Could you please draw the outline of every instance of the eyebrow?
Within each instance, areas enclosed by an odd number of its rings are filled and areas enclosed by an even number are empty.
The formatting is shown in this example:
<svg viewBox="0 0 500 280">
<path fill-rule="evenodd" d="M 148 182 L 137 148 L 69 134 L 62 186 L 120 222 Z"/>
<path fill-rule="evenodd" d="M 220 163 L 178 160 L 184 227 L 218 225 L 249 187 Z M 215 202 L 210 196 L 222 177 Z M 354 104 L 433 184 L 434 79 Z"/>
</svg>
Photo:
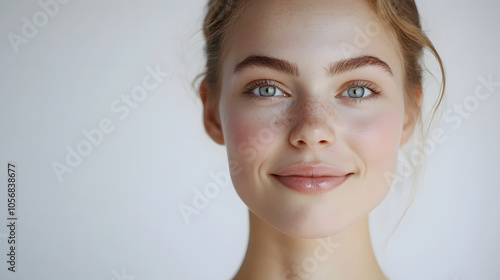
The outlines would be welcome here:
<svg viewBox="0 0 500 280">
<path fill-rule="evenodd" d="M 362 56 L 354 58 L 346 59 L 331 64 L 327 71 L 328 75 L 334 75 L 339 74 L 357 69 L 362 67 L 369 66 L 375 66 L 380 67 L 389 74 L 393 76 L 392 70 L 386 62 L 376 57 L 372 56 Z"/>
<path fill-rule="evenodd" d="M 240 72 L 244 69 L 249 68 L 253 66 L 268 68 L 289 74 L 293 76 L 299 76 L 299 71 L 297 65 L 282 59 L 275 58 L 266 56 L 262 56 L 252 55 L 237 64 L 234 70 L 234 73 Z"/>
<path fill-rule="evenodd" d="M 233 72 L 236 73 L 251 67 L 259 67 L 268 68 L 289 74 L 293 76 L 299 76 L 299 71 L 296 64 L 282 59 L 266 56 L 252 55 L 237 64 Z M 363 67 L 370 66 L 374 66 L 381 67 L 384 71 L 393 76 L 392 70 L 386 62 L 374 56 L 362 56 L 341 60 L 331 64 L 327 70 L 327 74 L 330 76 L 337 75 Z"/>
</svg>

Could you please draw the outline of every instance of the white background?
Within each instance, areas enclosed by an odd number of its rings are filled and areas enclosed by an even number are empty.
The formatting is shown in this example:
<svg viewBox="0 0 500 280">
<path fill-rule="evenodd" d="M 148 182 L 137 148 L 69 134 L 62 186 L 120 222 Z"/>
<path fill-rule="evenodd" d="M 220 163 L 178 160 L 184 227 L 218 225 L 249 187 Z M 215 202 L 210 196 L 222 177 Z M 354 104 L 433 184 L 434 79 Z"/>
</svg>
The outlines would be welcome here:
<svg viewBox="0 0 500 280">
<path fill-rule="evenodd" d="M 192 215 L 188 225 L 178 210 L 180 204 L 192 205 L 194 191 L 215 182 L 210 173 L 222 173 L 227 169 L 225 149 L 209 140 L 202 126 L 201 105 L 190 83 L 203 69 L 201 25 L 205 1 L 72 1 L 59 7 L 59 11 L 16 51 L 8 37 L 9 31 L 21 35 L 25 16 L 31 23 L 36 12 L 43 11 L 37 1 L 0 1 L 0 261 L 0 279 L 101 279 L 228 279 L 234 274 L 242 261 L 248 235 L 247 209 L 230 186 L 222 189 L 198 215 Z M 395 190 L 373 214 L 373 239 L 383 270 L 393 279 L 500 279 L 500 180 L 497 172 L 500 165 L 499 131 L 500 85 L 488 99 L 481 101 L 457 129 L 445 121 L 441 126 L 446 132 L 446 139 L 428 159 L 426 177 L 419 196 L 388 245 L 384 247 L 383 242 L 401 213 L 399 196 L 404 190 Z M 442 55 L 448 75 L 445 109 L 472 99 L 482 76 L 500 82 L 500 40 L 498 36 L 500 4 L 495 1 L 418 1 L 425 29 Z M 65 165 L 68 144 L 73 150 L 86 139 L 81 130 L 97 129 L 102 119 L 110 119 L 115 127 L 70 173 L 64 173 L 60 183 L 52 167 L 54 161 Z M 7 162 L 17 163 L 17 193 L 16 274 L 7 270 Z M 141 84 L 149 66 L 170 74 L 125 118 L 111 109 L 112 104 Z"/>
</svg>

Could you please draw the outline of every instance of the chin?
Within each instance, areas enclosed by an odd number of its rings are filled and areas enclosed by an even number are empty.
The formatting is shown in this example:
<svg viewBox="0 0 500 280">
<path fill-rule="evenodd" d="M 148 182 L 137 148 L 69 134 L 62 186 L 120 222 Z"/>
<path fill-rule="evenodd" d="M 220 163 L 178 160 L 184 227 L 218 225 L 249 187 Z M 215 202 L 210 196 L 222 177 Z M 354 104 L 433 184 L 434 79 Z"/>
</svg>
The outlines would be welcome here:
<svg viewBox="0 0 500 280">
<path fill-rule="evenodd" d="M 337 215 L 327 211 L 323 211 L 317 207 L 312 207 L 307 209 L 295 209 L 295 211 L 265 211 L 266 214 L 275 213 L 274 215 L 256 215 L 282 233 L 295 238 L 313 239 L 331 237 L 341 232 L 366 215 L 361 214 L 357 217 L 338 214 Z"/>
</svg>

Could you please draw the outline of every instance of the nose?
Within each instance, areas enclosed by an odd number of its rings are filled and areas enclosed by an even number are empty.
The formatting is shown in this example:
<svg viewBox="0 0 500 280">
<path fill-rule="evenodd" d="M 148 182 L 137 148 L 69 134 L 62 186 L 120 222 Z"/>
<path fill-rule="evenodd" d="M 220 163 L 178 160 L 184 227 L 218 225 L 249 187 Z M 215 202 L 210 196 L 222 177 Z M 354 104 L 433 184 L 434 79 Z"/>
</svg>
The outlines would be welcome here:
<svg viewBox="0 0 500 280">
<path fill-rule="evenodd" d="M 299 108 L 295 111 L 296 120 L 295 125 L 290 133 L 289 141 L 294 146 L 298 148 L 306 148 L 304 147 L 314 148 L 327 147 L 334 143 L 336 137 L 333 126 L 334 116 L 332 110 L 327 108 L 325 103 L 318 100 L 311 100 L 305 101 L 305 102 L 299 105 Z"/>
</svg>

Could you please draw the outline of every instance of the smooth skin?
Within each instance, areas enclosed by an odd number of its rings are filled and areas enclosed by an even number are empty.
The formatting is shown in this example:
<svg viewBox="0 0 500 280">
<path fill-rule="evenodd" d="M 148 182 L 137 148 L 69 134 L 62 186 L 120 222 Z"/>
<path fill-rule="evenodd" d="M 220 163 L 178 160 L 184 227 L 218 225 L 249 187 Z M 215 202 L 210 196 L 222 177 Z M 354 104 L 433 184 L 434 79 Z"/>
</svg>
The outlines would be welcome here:
<svg viewBox="0 0 500 280">
<path fill-rule="evenodd" d="M 240 280 L 249 279 L 386 279 L 376 260 L 371 243 L 368 226 L 368 214 L 386 197 L 391 185 L 386 176 L 395 170 L 398 150 L 412 135 L 415 121 L 413 108 L 405 108 L 402 53 L 395 36 L 388 27 L 381 23 L 366 2 L 360 1 L 253 0 L 228 31 L 221 63 L 221 80 L 218 88 L 209 86 L 205 80 L 201 83 L 200 92 L 204 107 L 204 124 L 209 135 L 217 143 L 226 145 L 229 161 L 241 167 L 240 171 L 231 173 L 233 184 L 238 194 L 250 211 L 250 237 L 247 253 L 240 269 L 234 279 Z M 324 164 L 352 174 L 342 185 L 324 194 L 304 194 L 284 187 L 272 176 L 275 171 L 297 163 Z M 339 63 L 349 63 L 360 57 L 376 58 L 384 63 L 362 61 L 339 71 Z M 256 55 L 256 62 L 241 67 L 242 61 Z M 359 31 L 366 33 L 370 41 L 361 41 Z M 285 69 L 282 62 L 291 67 Z M 418 90 L 409 94 L 421 94 Z M 263 62 L 262 57 L 270 60 Z"/>
</svg>

